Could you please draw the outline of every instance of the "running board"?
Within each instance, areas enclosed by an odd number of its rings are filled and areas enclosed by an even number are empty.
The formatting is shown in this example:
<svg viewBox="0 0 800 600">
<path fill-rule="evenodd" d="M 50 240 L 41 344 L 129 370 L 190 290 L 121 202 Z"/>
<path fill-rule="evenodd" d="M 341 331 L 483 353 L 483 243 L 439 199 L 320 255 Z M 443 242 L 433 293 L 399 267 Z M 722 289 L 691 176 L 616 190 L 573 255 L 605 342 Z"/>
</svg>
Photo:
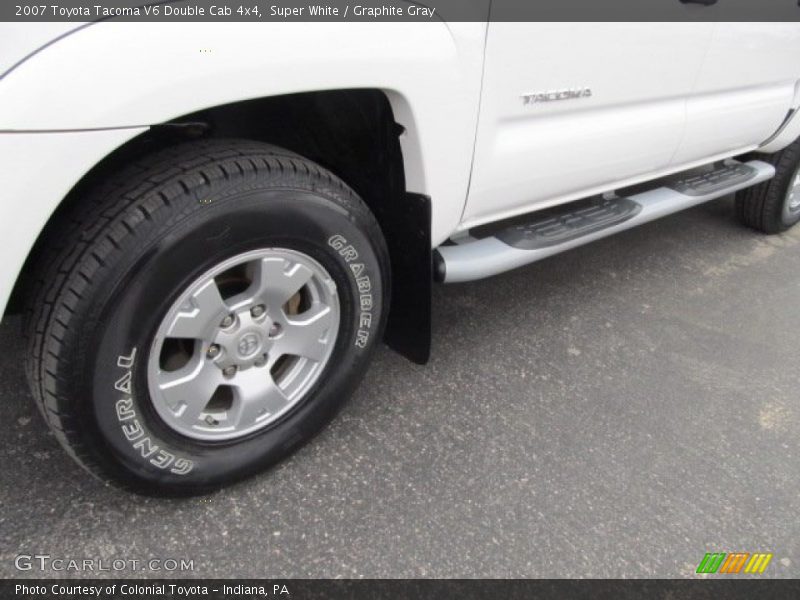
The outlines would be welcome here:
<svg viewBox="0 0 800 600">
<path fill-rule="evenodd" d="M 768 163 L 756 160 L 745 163 L 728 160 L 674 175 L 651 183 L 661 186 L 641 191 L 644 187 L 630 188 L 631 193 L 620 196 L 612 194 L 571 203 L 518 218 L 513 225 L 484 237 L 465 236 L 453 245 L 440 246 L 434 253 L 436 281 L 450 283 L 470 281 L 488 277 L 532 263 L 565 251 L 763 182 L 773 177 L 775 173 L 774 167 Z"/>
</svg>

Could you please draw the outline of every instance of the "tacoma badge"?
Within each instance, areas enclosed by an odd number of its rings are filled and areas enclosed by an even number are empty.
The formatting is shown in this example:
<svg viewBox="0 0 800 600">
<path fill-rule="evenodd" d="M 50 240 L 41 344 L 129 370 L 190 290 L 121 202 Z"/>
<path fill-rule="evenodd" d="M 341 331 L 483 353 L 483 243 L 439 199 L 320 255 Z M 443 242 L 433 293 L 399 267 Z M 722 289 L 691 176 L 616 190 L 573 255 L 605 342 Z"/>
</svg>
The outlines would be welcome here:
<svg viewBox="0 0 800 600">
<path fill-rule="evenodd" d="M 583 98 L 587 98 L 592 96 L 592 89 L 584 87 L 582 88 L 571 88 L 524 94 L 521 96 L 524 105 L 547 102 Z"/>
</svg>

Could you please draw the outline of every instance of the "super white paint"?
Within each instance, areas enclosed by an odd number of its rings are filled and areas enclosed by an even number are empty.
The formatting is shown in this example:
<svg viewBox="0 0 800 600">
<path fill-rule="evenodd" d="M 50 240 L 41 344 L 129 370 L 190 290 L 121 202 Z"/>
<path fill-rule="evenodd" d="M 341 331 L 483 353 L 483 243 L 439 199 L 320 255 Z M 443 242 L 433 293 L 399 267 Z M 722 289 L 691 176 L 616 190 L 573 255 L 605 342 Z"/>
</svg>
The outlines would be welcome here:
<svg viewBox="0 0 800 600">
<path fill-rule="evenodd" d="M 437 245 L 456 232 L 477 224 L 642 181 L 658 175 L 758 147 L 781 123 L 790 107 L 798 103 L 795 85 L 800 77 L 800 26 L 795 24 L 497 23 L 486 23 L 431 23 L 152 24 L 100 23 L 79 30 L 45 47 L 0 79 L 0 190 L 0 237 L 5 245 L 0 270 L 0 312 L 30 249 L 46 221 L 75 183 L 107 154 L 151 125 L 210 106 L 265 96 L 326 89 L 371 88 L 384 90 L 405 133 L 401 138 L 409 190 L 430 195 L 433 200 L 433 244 Z M 0 72 L 74 25 L 27 24 L 0 27 Z M 525 93 L 583 86 L 592 88 L 592 97 L 525 106 L 519 97 Z M 800 130 L 797 118 L 769 150 L 786 146 Z"/>
</svg>

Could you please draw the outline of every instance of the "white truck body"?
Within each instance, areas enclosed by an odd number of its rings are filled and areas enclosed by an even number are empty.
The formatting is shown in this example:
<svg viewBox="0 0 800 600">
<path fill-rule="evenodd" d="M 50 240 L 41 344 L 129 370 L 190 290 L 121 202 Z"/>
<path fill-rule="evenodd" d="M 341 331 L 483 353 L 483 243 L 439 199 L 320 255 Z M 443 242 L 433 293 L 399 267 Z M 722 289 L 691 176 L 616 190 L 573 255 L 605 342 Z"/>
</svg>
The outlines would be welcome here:
<svg viewBox="0 0 800 600">
<path fill-rule="evenodd" d="M 531 211 L 622 188 L 713 161 L 756 150 L 775 152 L 800 136 L 800 117 L 789 118 L 800 105 L 800 25 L 792 23 L 432 23 L 236 23 L 100 23 L 79 27 L 75 23 L 0 25 L 0 156 L 4 199 L 0 204 L 0 236 L 5 244 L 0 269 L 0 315 L 5 307 L 27 257 L 49 218 L 77 182 L 106 156 L 151 126 L 206 108 L 237 101 L 299 92 L 367 88 L 384 92 L 404 133 L 400 136 L 407 190 L 431 197 L 431 242 L 433 248 L 473 227 Z"/>
</svg>

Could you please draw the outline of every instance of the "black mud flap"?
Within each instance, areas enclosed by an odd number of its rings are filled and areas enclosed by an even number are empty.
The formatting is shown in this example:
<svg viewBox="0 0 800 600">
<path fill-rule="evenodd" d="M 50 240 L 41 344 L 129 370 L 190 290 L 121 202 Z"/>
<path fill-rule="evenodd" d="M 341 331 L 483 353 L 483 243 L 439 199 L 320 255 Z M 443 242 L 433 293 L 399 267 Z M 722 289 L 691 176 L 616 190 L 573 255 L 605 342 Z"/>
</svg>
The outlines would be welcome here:
<svg viewBox="0 0 800 600">
<path fill-rule="evenodd" d="M 385 336 L 385 340 L 388 346 L 415 363 L 424 365 L 429 360 L 431 344 L 431 303 L 432 281 L 431 216 L 430 197 L 406 192 L 403 199 L 393 210 L 395 219 L 388 221 L 398 224 L 397 228 L 384 227 L 391 257 L 392 275 L 392 291 L 390 309 Z"/>
</svg>

